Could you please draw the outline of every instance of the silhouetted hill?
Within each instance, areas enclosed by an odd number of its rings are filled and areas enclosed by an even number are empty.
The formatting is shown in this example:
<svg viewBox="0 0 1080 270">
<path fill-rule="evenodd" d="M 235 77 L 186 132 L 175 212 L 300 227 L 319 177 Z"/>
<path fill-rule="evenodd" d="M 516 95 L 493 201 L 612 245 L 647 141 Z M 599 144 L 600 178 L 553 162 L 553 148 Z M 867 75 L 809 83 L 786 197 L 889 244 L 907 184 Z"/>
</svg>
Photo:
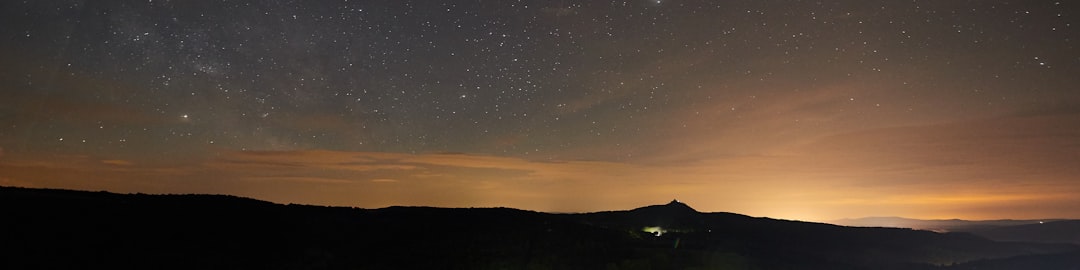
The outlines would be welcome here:
<svg viewBox="0 0 1080 270">
<path fill-rule="evenodd" d="M 680 202 L 628 210 L 581 214 L 553 214 L 505 208 L 456 209 L 423 207 L 393 207 L 378 209 L 286 205 L 230 196 L 206 195 L 150 195 L 0 187 L 0 237 L 0 269 L 67 269 L 71 268 L 152 269 L 647 269 L 946 269 L 942 265 L 968 262 L 954 267 L 1007 260 L 1016 269 L 1025 269 L 1040 258 L 1058 258 L 1060 253 L 1080 252 L 1077 246 L 1064 244 L 1003 243 L 963 233 L 942 233 L 892 228 L 855 228 L 825 224 L 757 218 L 731 213 L 700 213 Z M 1059 260 L 1056 265 L 1068 265 L 1073 261 Z"/>
<path fill-rule="evenodd" d="M 625 211 L 612 211 L 582 214 L 570 214 L 579 220 L 590 224 L 622 230 L 640 231 L 647 227 L 657 227 L 664 230 L 674 230 L 693 231 L 704 227 L 703 215 L 684 203 L 673 201 L 667 204 L 647 206 Z"/>
<path fill-rule="evenodd" d="M 970 230 L 970 232 L 981 236 L 1000 241 L 1034 242 L 1051 243 L 1067 243 L 1080 244 L 1080 220 L 1059 220 L 1039 223 L 1010 226 L 1005 226 Z"/>
<path fill-rule="evenodd" d="M 696 221 L 700 219 L 701 214 L 686 204 L 674 200 L 666 205 L 655 205 L 638 208 L 630 211 L 634 215 L 654 222 L 658 226 L 668 226 L 672 227 L 683 226 L 692 226 Z"/>
<path fill-rule="evenodd" d="M 1039 220 L 983 220 L 975 221 L 954 219 L 946 220 L 924 220 L 895 217 L 870 217 L 855 219 L 845 219 L 833 221 L 830 223 L 847 226 L 909 228 L 942 232 L 965 232 L 975 234 L 993 240 L 1002 241 L 1052 243 L 1067 243 L 1080 244 L 1080 220 L 1049 219 Z"/>
<path fill-rule="evenodd" d="M 1027 255 L 998 259 L 992 259 L 982 260 L 941 268 L 939 269 L 956 270 L 1001 270 L 1024 269 L 1053 270 L 1073 270 L 1080 269 L 1080 252 L 1071 252 L 1069 253 L 1043 254 Z"/>
<path fill-rule="evenodd" d="M 636 212 L 647 215 L 651 214 L 662 215 L 694 215 L 700 213 L 688 205 L 677 200 L 674 200 L 664 205 L 655 205 L 642 207 L 631 210 L 632 212 Z"/>
<path fill-rule="evenodd" d="M 831 221 L 828 223 L 846 226 L 869 227 L 883 227 L 906 228 L 936 231 L 961 231 L 968 232 L 974 230 L 985 229 L 1006 226 L 1011 226 L 1031 224 L 1037 224 L 1041 222 L 1058 221 L 1058 219 L 1044 220 L 1014 220 L 1010 219 L 994 220 L 970 220 L 952 219 L 930 220 L 914 219 L 898 217 L 865 217 L 854 219 L 843 219 Z"/>
</svg>

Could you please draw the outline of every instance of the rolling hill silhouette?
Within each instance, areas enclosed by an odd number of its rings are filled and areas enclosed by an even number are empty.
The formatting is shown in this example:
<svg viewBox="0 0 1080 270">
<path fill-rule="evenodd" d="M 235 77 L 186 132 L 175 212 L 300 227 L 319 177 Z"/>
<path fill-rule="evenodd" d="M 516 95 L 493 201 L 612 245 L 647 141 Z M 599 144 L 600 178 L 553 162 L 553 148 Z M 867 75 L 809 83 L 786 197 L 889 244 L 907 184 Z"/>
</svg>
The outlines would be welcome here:
<svg viewBox="0 0 1080 270">
<path fill-rule="evenodd" d="M 847 226 L 908 228 L 944 232 L 948 231 L 955 232 L 965 232 L 975 234 L 992 240 L 1001 241 L 1054 243 L 1067 243 L 1080 244 L 1080 220 L 1052 219 L 1030 220 L 980 220 L 976 221 L 955 219 L 945 220 L 924 220 L 895 217 L 870 217 L 866 218 L 834 220 L 829 223 Z"/>
<path fill-rule="evenodd" d="M 866 217 L 854 219 L 844 219 L 829 221 L 828 223 L 846 226 L 871 227 L 884 227 L 907 228 L 937 231 L 961 231 L 965 232 L 1002 227 L 1032 224 L 1038 224 L 1042 222 L 1062 221 L 1058 219 L 1026 220 L 1014 220 L 1010 219 L 996 220 L 976 220 L 944 219 L 930 220 L 914 219 L 899 217 Z"/>
<path fill-rule="evenodd" d="M 372 209 L 277 204 L 239 197 L 211 195 L 150 195 L 0 187 L 0 211 L 5 217 L 0 224 L 4 249 L 0 254 L 0 269 L 114 268 L 199 269 L 248 268 L 271 269 L 963 269 L 986 265 L 1008 265 L 1014 269 L 1072 269 L 1080 265 L 1068 255 L 1080 253 L 1080 247 L 1070 244 L 998 242 L 965 233 L 944 233 L 892 228 L 861 228 L 753 217 L 731 213 L 701 213 L 678 201 L 630 210 L 575 214 L 553 214 L 505 208 L 470 208 L 395 207 Z"/>
<path fill-rule="evenodd" d="M 1080 220 L 1059 220 L 1053 221 L 1030 224 L 984 228 L 972 230 L 970 232 L 987 238 L 999 241 L 1036 242 L 1047 243 L 1067 243 L 1080 244 Z"/>
</svg>

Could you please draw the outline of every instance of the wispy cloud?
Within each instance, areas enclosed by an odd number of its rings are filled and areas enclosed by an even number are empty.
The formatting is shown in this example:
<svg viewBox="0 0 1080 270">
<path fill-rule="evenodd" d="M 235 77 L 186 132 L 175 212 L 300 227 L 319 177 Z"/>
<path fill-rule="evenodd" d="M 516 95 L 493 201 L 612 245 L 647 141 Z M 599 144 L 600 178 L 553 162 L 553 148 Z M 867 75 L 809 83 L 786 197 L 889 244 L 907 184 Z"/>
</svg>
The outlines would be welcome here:
<svg viewBox="0 0 1080 270">
<path fill-rule="evenodd" d="M 1080 170 L 1061 160 L 1080 160 L 1080 130 L 1059 128 L 1063 126 L 1080 126 L 1080 119 L 1074 114 L 1053 114 L 894 127 L 879 127 L 825 134 L 751 154 L 714 153 L 709 151 L 667 153 L 669 162 L 623 162 L 567 160 L 531 160 L 515 157 L 459 153 L 404 153 L 314 150 L 278 151 L 223 151 L 198 163 L 178 163 L 174 166 L 141 164 L 119 159 L 56 155 L 38 158 L 0 159 L 0 176 L 10 183 L 30 181 L 44 186 L 94 189 L 143 187 L 152 190 L 188 190 L 201 193 L 228 193 L 283 202 L 378 207 L 393 205 L 482 206 L 505 206 L 536 210 L 565 212 L 622 209 L 679 198 L 707 211 L 731 211 L 754 215 L 823 220 L 834 218 L 871 215 L 885 211 L 899 215 L 936 217 L 964 209 L 983 209 L 984 217 L 1037 217 L 1043 213 L 1033 201 L 1051 201 L 1074 205 L 1079 199 L 1067 196 L 1079 192 L 1074 177 Z M 685 142 L 689 145 L 671 151 L 690 149 L 695 144 L 718 147 L 720 142 Z M 670 157 L 679 155 L 686 157 L 681 163 Z"/>
<path fill-rule="evenodd" d="M 101 163 L 109 165 L 122 166 L 130 166 L 134 165 L 134 163 L 130 161 L 124 160 L 118 160 L 112 159 L 110 160 L 101 160 Z"/>
</svg>

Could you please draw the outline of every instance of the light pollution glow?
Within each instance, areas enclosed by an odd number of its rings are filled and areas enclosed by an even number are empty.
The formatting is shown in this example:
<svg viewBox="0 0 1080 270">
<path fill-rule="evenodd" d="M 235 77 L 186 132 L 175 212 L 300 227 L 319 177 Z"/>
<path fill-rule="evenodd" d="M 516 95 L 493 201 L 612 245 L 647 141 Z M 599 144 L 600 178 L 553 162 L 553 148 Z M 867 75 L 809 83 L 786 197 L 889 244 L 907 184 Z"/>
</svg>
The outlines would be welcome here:
<svg viewBox="0 0 1080 270">
<path fill-rule="evenodd" d="M 1080 52 L 1076 3 L 1060 1 L 964 1 L 859 1 L 797 2 L 793 3 L 690 1 L 495 1 L 413 1 L 322 3 L 207 2 L 206 6 L 163 1 L 133 3 L 90 1 L 67 5 L 43 1 L 4 3 L 0 13 L 0 119 L 0 185 L 123 192 L 231 194 L 276 202 L 373 208 L 400 205 L 452 207 L 507 207 L 550 212 L 581 212 L 627 209 L 679 199 L 699 210 L 816 221 L 865 216 L 982 219 L 1080 218 L 1080 127 Z"/>
</svg>

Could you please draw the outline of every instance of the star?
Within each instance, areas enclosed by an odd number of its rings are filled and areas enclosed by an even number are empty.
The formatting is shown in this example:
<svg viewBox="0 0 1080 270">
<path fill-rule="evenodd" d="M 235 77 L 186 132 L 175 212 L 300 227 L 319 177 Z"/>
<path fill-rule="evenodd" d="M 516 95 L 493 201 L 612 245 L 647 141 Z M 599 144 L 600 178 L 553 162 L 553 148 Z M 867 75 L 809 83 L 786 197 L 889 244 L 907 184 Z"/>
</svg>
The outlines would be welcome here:
<svg viewBox="0 0 1080 270">
<path fill-rule="evenodd" d="M 28 179 L 37 172 L 13 164 L 62 164 L 31 157 L 99 157 L 147 160 L 119 175 L 115 167 L 81 168 L 70 176 L 100 169 L 109 181 L 52 181 L 56 186 L 138 191 L 146 177 L 163 178 L 160 190 L 224 192 L 323 204 L 382 206 L 395 204 L 474 205 L 496 202 L 543 211 L 559 200 L 561 210 L 580 211 L 646 203 L 675 196 L 713 202 L 711 210 L 783 217 L 812 212 L 839 218 L 887 209 L 922 214 L 1013 218 L 1074 215 L 1049 204 L 1011 205 L 1005 193 L 1033 202 L 1080 203 L 1080 189 L 1054 188 L 1077 186 L 1080 172 L 1068 169 L 1075 162 L 1078 95 L 1080 64 L 1075 58 L 1077 4 L 1068 1 L 953 4 L 874 0 L 803 1 L 776 3 L 766 1 L 636 0 L 632 1 L 535 1 L 453 2 L 437 1 L 253 2 L 249 4 L 160 5 L 159 1 L 62 6 L 12 0 L 0 35 L 19 38 L 0 39 L 0 71 L 0 124 L 0 147 L 8 151 L 0 163 L 0 178 L 45 185 Z M 276 179 L 285 174 L 293 179 L 396 179 L 412 188 L 391 197 L 358 183 L 327 194 L 325 184 L 349 181 L 279 181 L 265 186 L 249 179 Z M 193 187 L 177 174 L 154 175 L 150 172 L 187 170 L 216 175 Z M 136 169 L 154 163 L 206 164 L 147 171 Z M 560 195 L 569 190 L 586 191 L 600 199 L 588 201 Z M 925 201 L 972 202 L 949 208 Z M 957 198 L 940 190 L 963 190 L 972 198 Z M 237 157 L 243 149 L 273 154 Z M 459 189 L 444 191 L 446 181 L 460 181 Z M 1024 185 L 991 179 L 1024 179 Z M 261 164 L 258 171 L 236 164 Z"/>
</svg>

